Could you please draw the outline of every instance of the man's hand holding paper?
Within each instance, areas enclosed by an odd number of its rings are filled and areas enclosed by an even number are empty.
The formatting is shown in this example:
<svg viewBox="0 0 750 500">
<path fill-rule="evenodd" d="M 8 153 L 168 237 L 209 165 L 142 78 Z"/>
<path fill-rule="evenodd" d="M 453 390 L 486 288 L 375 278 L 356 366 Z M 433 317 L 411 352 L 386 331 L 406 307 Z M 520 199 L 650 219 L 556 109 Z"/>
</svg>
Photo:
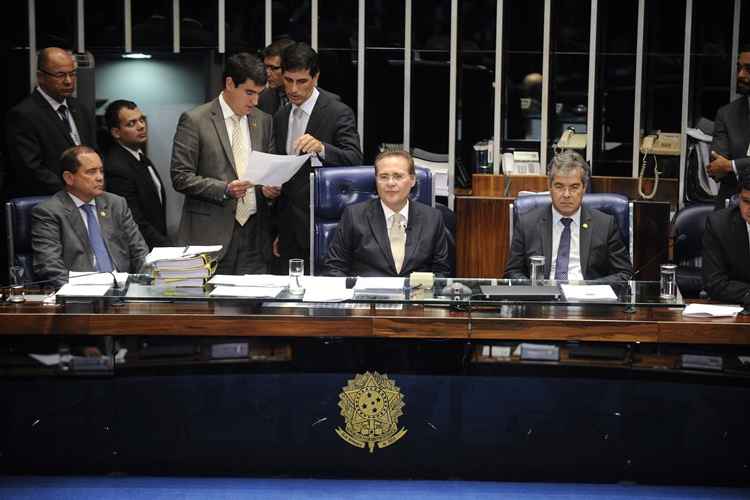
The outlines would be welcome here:
<svg viewBox="0 0 750 500">
<path fill-rule="evenodd" d="M 298 155 L 278 155 L 252 151 L 250 155 L 249 163 L 250 167 L 245 170 L 245 172 L 240 180 L 249 181 L 253 184 L 261 185 L 272 188 L 268 193 L 273 194 L 273 189 L 276 189 L 290 179 L 309 158 L 310 154 Z"/>
</svg>

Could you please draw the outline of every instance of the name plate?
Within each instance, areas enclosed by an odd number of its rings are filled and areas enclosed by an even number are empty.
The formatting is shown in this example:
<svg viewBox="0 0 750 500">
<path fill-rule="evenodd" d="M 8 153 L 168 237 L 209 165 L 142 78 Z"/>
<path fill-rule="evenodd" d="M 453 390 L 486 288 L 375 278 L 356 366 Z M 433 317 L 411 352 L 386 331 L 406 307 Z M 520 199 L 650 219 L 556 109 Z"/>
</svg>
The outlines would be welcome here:
<svg viewBox="0 0 750 500">
<path fill-rule="evenodd" d="M 520 344 L 520 356 L 522 360 L 559 361 L 559 347 L 554 345 L 528 344 Z"/>
<path fill-rule="evenodd" d="M 721 356 L 696 355 L 688 354 L 683 354 L 681 357 L 681 368 L 686 369 L 706 370 L 715 371 L 721 371 L 723 368 L 723 361 Z"/>
</svg>

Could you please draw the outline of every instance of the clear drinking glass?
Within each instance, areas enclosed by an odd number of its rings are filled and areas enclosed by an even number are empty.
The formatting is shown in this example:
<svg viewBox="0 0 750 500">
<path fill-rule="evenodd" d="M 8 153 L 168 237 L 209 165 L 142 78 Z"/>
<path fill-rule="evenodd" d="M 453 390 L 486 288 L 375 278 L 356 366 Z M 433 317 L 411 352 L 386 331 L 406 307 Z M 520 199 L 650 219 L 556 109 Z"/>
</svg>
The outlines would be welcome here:
<svg viewBox="0 0 750 500">
<path fill-rule="evenodd" d="M 535 256 L 530 256 L 530 262 L 529 266 L 530 270 L 530 280 L 532 286 L 536 286 L 540 284 L 544 279 L 544 256 Z"/>
<path fill-rule="evenodd" d="M 304 273 L 304 259 L 289 259 L 289 293 L 293 295 L 300 295 L 304 293 L 304 289 L 301 284 L 301 277 Z"/>
<path fill-rule="evenodd" d="M 660 266 L 660 298 L 665 299 L 676 299 L 676 264 L 664 264 Z"/>
</svg>

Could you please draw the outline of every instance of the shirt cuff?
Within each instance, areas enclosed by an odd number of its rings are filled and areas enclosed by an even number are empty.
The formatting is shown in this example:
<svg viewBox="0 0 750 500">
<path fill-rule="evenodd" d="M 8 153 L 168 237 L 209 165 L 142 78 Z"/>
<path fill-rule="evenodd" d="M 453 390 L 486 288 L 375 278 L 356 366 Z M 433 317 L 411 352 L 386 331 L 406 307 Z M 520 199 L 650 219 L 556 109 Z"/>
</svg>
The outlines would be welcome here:
<svg viewBox="0 0 750 500">
<path fill-rule="evenodd" d="M 737 170 L 735 162 L 735 160 L 731 160 L 732 169 L 736 177 L 737 176 L 738 178 Z"/>
</svg>

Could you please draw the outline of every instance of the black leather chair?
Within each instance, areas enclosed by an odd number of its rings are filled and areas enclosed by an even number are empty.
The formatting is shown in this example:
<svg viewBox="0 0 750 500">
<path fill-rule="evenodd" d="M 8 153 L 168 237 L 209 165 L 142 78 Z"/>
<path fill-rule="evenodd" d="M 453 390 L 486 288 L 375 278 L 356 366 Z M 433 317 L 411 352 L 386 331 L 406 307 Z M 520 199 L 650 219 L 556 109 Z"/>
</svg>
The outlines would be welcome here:
<svg viewBox="0 0 750 500">
<path fill-rule="evenodd" d="M 38 204 L 48 199 L 50 196 L 34 196 L 32 197 L 22 197 L 10 199 L 6 204 L 6 222 L 8 234 L 7 244 L 8 248 L 8 266 L 11 279 L 13 279 L 11 268 L 18 267 L 22 268 L 22 274 L 18 277 L 22 283 L 34 282 L 33 263 L 33 253 L 31 243 L 31 225 L 32 221 L 31 214 L 33 208 Z"/>
<path fill-rule="evenodd" d="M 626 196 L 613 193 L 585 193 L 583 199 L 583 205 L 603 212 L 613 216 L 617 223 L 622 240 L 628 249 L 631 262 L 633 258 L 632 216 L 633 212 L 631 204 Z M 513 228 L 519 216 L 535 208 L 552 204 L 549 194 L 519 196 L 512 204 L 510 214 L 510 240 L 512 244 Z"/>
<path fill-rule="evenodd" d="M 702 267 L 702 237 L 705 227 L 706 218 L 714 209 L 714 203 L 702 203 L 683 207 L 675 215 L 672 222 L 673 252 L 673 260 L 677 264 L 676 275 L 677 283 L 683 297 L 694 298 L 701 296 L 703 290 Z"/>
<path fill-rule="evenodd" d="M 345 207 L 377 197 L 377 192 L 373 166 L 353 166 L 351 167 L 330 167 L 318 169 L 310 178 L 311 202 L 310 218 L 311 232 L 310 252 L 311 274 L 315 274 L 321 269 L 328 247 Z M 430 206 L 435 206 L 432 174 L 428 168 L 416 167 L 417 181 L 411 192 L 410 198 Z"/>
</svg>

